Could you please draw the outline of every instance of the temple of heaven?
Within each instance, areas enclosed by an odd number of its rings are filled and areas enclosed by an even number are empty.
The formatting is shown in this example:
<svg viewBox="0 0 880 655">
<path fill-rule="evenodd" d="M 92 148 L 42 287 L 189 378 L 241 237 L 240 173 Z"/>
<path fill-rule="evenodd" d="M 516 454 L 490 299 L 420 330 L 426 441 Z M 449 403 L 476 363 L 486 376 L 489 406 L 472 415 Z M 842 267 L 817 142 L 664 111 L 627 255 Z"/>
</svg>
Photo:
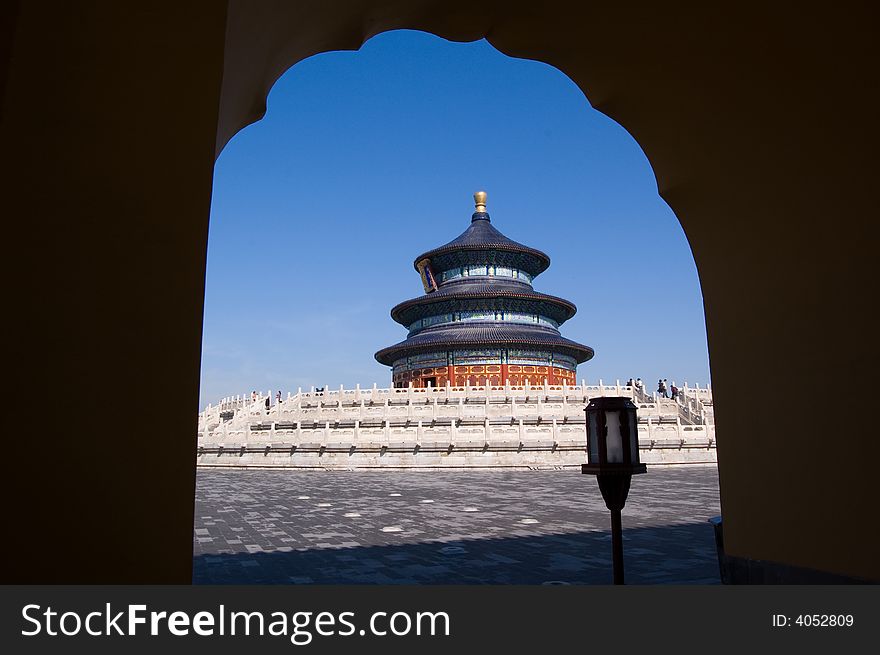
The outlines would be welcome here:
<svg viewBox="0 0 880 655">
<path fill-rule="evenodd" d="M 377 361 L 392 368 L 394 387 L 463 386 L 545 384 L 576 384 L 576 366 L 592 358 L 593 349 L 562 337 L 558 327 L 576 313 L 576 305 L 566 300 L 534 291 L 532 284 L 534 278 L 549 267 L 550 261 L 546 254 L 505 237 L 491 223 L 486 208 L 486 192 L 474 193 L 476 207 L 467 230 L 455 239 L 416 258 L 413 265 L 421 277 L 426 294 L 396 305 L 391 312 L 392 319 L 409 329 L 407 339 L 374 354 Z"/>
</svg>

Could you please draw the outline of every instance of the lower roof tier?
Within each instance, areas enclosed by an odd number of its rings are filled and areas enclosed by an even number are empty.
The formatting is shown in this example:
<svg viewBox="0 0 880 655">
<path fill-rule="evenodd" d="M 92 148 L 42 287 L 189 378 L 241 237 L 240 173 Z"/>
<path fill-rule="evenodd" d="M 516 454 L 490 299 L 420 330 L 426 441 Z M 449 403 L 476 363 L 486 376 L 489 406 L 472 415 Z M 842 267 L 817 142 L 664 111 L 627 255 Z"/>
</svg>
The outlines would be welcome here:
<svg viewBox="0 0 880 655">
<path fill-rule="evenodd" d="M 502 347 L 526 349 L 540 347 L 574 358 L 578 364 L 593 358 L 594 352 L 592 348 L 564 338 L 555 330 L 537 326 L 509 325 L 487 322 L 468 325 L 442 326 L 424 330 L 399 343 L 381 350 L 375 354 L 376 361 L 391 367 L 395 361 L 401 358 L 432 351 L 466 347 L 481 348 Z"/>
</svg>

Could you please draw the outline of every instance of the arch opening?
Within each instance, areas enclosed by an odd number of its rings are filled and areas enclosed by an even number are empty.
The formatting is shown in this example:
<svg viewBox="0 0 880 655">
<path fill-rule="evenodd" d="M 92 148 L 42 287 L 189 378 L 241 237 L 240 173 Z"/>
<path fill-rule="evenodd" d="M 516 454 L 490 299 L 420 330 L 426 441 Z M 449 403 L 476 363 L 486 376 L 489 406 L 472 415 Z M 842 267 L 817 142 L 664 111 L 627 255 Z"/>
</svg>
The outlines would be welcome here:
<svg viewBox="0 0 880 655">
<path fill-rule="evenodd" d="M 653 174 L 641 150 L 619 126 L 585 106 L 583 94 L 565 75 L 545 64 L 508 58 L 484 41 L 454 45 L 425 33 L 387 32 L 370 40 L 358 53 L 328 53 L 297 63 L 274 87 L 266 116 L 233 139 L 218 160 L 212 223 L 212 242 L 209 256 L 206 326 L 223 313 L 223 298 L 236 298 L 236 315 L 248 317 L 245 331 L 229 338 L 228 344 L 251 343 L 266 352 L 263 368 L 282 361 L 285 349 L 298 364 L 311 355 L 318 366 L 297 379 L 276 370 L 273 377 L 245 384 L 244 401 L 262 410 L 263 389 L 269 388 L 267 410 L 249 418 L 249 429 L 268 423 L 270 435 L 257 433 L 257 441 L 293 429 L 298 444 L 316 438 L 313 466 L 332 466 L 333 457 L 350 460 L 367 432 L 376 436 L 376 454 L 406 467 L 438 450 L 425 435 L 448 417 L 409 417 L 398 427 L 383 417 L 384 427 L 365 421 L 363 394 L 374 381 L 391 388 L 390 371 L 374 365 L 355 378 L 353 361 L 402 336 L 386 314 L 395 301 L 414 295 L 421 283 L 413 270 L 412 256 L 453 237 L 471 221 L 468 197 L 475 188 L 490 187 L 492 225 L 549 252 L 555 263 L 547 272 L 524 267 L 517 283 L 531 288 L 536 272 L 542 273 L 544 290 L 573 298 L 583 316 L 547 318 L 538 310 L 494 311 L 518 326 L 530 317 L 546 333 L 571 318 L 566 328 L 588 343 L 614 344 L 598 364 L 628 368 L 624 374 L 592 372 L 564 379 L 566 354 L 558 355 L 558 373 L 536 361 L 509 360 L 512 350 L 501 350 L 499 363 L 474 360 L 459 378 L 421 367 L 415 390 L 450 394 L 454 387 L 526 391 L 520 412 L 531 407 L 530 386 L 555 395 L 570 388 L 587 389 L 583 379 L 611 384 L 600 393 L 636 394 L 624 380 L 644 377 L 643 409 L 650 413 L 657 409 L 640 356 L 690 342 L 682 336 L 680 311 L 689 301 L 707 367 L 698 283 L 687 244 L 669 208 L 657 197 Z M 574 433 L 560 449 L 561 431 L 584 432 L 576 416 L 514 418 L 517 397 L 511 397 L 509 425 L 495 431 L 507 434 L 519 419 L 519 443 L 467 439 L 469 418 L 456 416 L 444 454 L 505 452 L 508 459 L 531 449 L 530 432 L 551 430 L 546 450 L 570 468 L 577 457 Z M 440 281 L 460 285 L 463 278 L 512 277 L 518 267 L 491 264 L 439 271 Z M 231 412 L 229 424 L 218 414 L 224 442 L 236 441 L 242 407 L 237 400 L 218 409 Z M 204 375 L 215 353 L 224 351 L 206 327 Z M 214 263 L 236 260 L 247 263 L 214 282 Z M 462 324 L 487 320 L 473 308 L 449 319 Z M 434 314 L 403 323 L 413 331 L 430 329 Z M 263 170 L 256 163 L 269 144 L 279 153 Z M 302 422 L 303 403 L 320 421 Z M 681 405 L 671 420 L 682 435 Z M 653 430 L 667 431 L 657 410 Z M 620 355 L 651 343 L 620 364 Z M 583 225 L 590 225 L 588 241 L 577 239 Z M 238 198 L 223 195 L 229 186 L 238 188 Z M 373 347 L 364 341 L 365 334 L 376 334 Z M 414 53 L 421 47 L 432 55 L 425 59 Z M 285 316 L 285 302 L 299 307 Z M 275 402 L 273 390 L 282 388 L 281 402 Z M 248 371 L 260 368 L 251 354 Z M 382 402 L 374 389 L 368 403 Z M 486 400 L 485 433 L 491 420 Z M 331 405 L 339 410 L 331 418 L 325 410 Z M 271 194 L 269 188 L 283 189 L 283 197 Z M 375 75 L 382 63 L 392 71 Z M 284 413 L 291 402 L 299 412 Z M 474 354 L 455 350 L 455 358 Z M 278 124 L 291 123 L 289 134 Z"/>
<path fill-rule="evenodd" d="M 401 330 L 371 306 L 390 307 L 421 290 L 408 259 L 468 227 L 470 193 L 481 186 L 493 186 L 494 221 L 522 240 L 534 240 L 552 255 L 554 264 L 535 284 L 550 294 L 561 284 L 581 310 L 566 326 L 578 338 L 608 343 L 614 331 L 630 330 L 612 352 L 607 347 L 591 365 L 616 359 L 618 370 L 584 371 L 592 379 L 643 377 L 650 393 L 673 366 L 647 356 L 644 343 L 656 342 L 655 350 L 676 350 L 668 359 L 702 361 L 676 374 L 678 383 L 705 384 L 709 377 L 698 275 L 686 239 L 672 211 L 655 195 L 653 171 L 638 145 L 616 124 L 590 109 L 578 87 L 563 73 L 546 64 L 509 58 L 485 41 L 446 47 L 447 41 L 421 33 L 397 31 L 414 43 L 391 43 L 362 51 L 321 54 L 288 70 L 273 98 L 271 137 L 254 136 L 247 145 L 231 145 L 246 164 L 224 168 L 227 155 L 218 160 L 211 239 L 232 244 L 210 253 L 206 323 L 219 316 L 225 294 L 246 295 L 255 282 L 265 291 L 261 302 L 272 303 L 271 296 L 308 291 L 298 282 L 319 274 L 323 286 L 339 294 L 308 295 L 303 302 L 317 304 L 304 314 L 306 340 L 323 339 L 320 351 L 331 354 L 329 328 L 337 338 L 357 316 L 340 316 L 354 296 L 367 296 L 353 311 L 371 313 L 377 344 L 395 342 Z M 258 388 L 333 386 L 381 381 L 381 369 L 373 365 L 354 375 L 344 373 L 342 360 L 326 374 L 315 371 L 285 383 L 279 376 L 264 378 Z M 388 75 L 381 90 L 370 89 L 369 68 L 424 43 L 426 62 L 413 62 Z M 266 250 L 277 263 L 224 277 L 222 288 L 212 289 L 213 261 L 249 257 L 253 264 Z M 311 125 L 324 106 L 349 105 L 349 95 L 366 98 L 364 109 L 345 111 Z M 508 96 L 519 106 L 517 111 L 492 103 L 517 74 L 527 76 Z M 644 311 L 629 311 L 608 322 L 600 315 L 627 296 Z M 253 226 L 220 235 L 221 222 L 233 222 L 236 213 L 249 215 Z M 468 48 L 489 65 L 485 80 L 468 68 Z M 279 143 L 267 166 L 258 173 L 255 165 L 270 138 Z M 336 71 L 349 85 L 323 82 L 331 66 L 320 61 L 337 57 Z M 202 395 L 200 405 L 225 392 L 240 391 L 240 383 Z M 442 116 L 430 107 L 443 103 L 443 93 L 455 95 Z M 457 52 L 457 60 L 438 65 L 438 52 Z M 287 256 L 285 249 L 304 242 L 314 246 Z M 430 88 L 432 75 L 440 76 L 444 91 Z M 322 249 L 343 251 L 346 265 Z M 228 342 L 246 343 L 248 335 L 242 331 Z M 396 139 L 411 144 L 389 149 L 386 144 Z M 206 352 L 218 351 L 206 332 Z M 342 191 L 337 179 L 345 175 L 350 188 Z M 446 176 L 445 186 L 436 190 L 434 178 Z M 577 240 L 583 225 L 591 231 L 586 239 Z M 235 199 L 223 189 L 231 184 L 237 187 Z M 538 318 L 539 323 L 558 327 L 556 320 Z M 363 207 L 346 202 L 355 193 Z M 290 280 L 283 267 L 298 267 Z M 250 184 L 254 190 L 248 198 L 241 189 Z M 280 333 L 268 337 L 273 344 L 286 335 Z M 566 121 L 577 133 L 564 134 Z M 682 322 L 696 327 L 682 332 Z M 377 295 L 388 284 L 388 295 Z"/>
</svg>

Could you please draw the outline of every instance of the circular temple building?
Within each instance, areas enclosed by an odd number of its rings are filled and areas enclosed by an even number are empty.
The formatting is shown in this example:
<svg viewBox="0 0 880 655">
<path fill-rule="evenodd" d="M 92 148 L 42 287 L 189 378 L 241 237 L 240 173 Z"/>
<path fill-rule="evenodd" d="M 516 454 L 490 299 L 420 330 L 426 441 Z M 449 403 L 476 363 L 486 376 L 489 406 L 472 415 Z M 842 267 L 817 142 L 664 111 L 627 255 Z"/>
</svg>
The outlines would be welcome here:
<svg viewBox="0 0 880 655">
<path fill-rule="evenodd" d="M 532 284 L 534 278 L 550 266 L 547 254 L 504 237 L 491 223 L 486 208 L 486 193 L 474 193 L 476 207 L 467 230 L 454 240 L 417 257 L 413 264 L 422 279 L 426 294 L 400 303 L 390 311 L 392 318 L 410 331 L 406 340 L 375 353 L 376 360 L 393 368 L 394 387 L 413 387 L 481 385 L 575 384 L 577 365 L 592 358 L 593 349 L 562 337 L 558 327 L 576 313 L 576 305 L 566 300 L 534 291 Z"/>
</svg>

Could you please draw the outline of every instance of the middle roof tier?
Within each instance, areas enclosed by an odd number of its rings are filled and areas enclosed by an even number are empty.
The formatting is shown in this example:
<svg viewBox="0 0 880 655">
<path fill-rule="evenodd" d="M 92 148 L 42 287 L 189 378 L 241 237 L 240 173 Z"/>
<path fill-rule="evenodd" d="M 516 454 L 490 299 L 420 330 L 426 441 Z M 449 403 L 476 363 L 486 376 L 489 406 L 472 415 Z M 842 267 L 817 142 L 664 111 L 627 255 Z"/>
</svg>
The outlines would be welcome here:
<svg viewBox="0 0 880 655">
<path fill-rule="evenodd" d="M 473 278 L 464 281 L 450 282 L 442 285 L 435 291 L 400 303 L 391 310 L 392 319 L 407 327 L 419 319 L 443 314 L 464 311 L 507 311 L 537 314 L 551 319 L 560 325 L 575 315 L 577 310 L 574 304 L 562 298 L 534 291 L 530 285 L 511 281 L 491 280 L 480 280 Z"/>
</svg>

